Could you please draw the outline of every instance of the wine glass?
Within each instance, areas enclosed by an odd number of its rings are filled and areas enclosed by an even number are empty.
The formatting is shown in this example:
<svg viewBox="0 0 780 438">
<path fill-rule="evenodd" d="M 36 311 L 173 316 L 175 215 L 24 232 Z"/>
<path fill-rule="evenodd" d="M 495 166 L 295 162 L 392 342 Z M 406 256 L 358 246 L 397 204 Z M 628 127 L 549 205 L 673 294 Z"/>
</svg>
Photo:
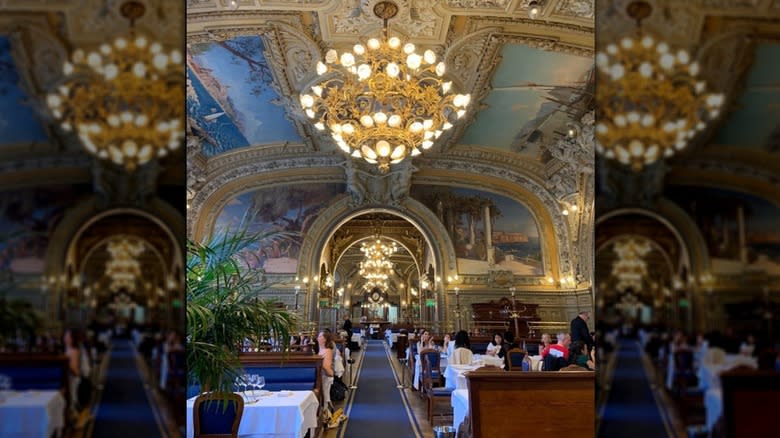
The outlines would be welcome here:
<svg viewBox="0 0 780 438">
<path fill-rule="evenodd" d="M 262 389 L 265 385 L 265 380 L 264 376 L 260 375 L 256 375 L 256 383 L 258 388 L 262 390 Z"/>
</svg>

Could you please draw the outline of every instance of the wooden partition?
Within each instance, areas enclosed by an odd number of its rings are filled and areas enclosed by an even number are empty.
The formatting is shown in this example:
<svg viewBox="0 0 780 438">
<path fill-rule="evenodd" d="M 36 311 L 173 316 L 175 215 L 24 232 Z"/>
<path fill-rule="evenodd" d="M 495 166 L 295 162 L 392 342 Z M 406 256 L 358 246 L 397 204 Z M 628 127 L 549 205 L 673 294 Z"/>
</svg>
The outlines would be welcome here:
<svg viewBox="0 0 780 438">
<path fill-rule="evenodd" d="M 738 369 L 721 373 L 723 401 L 724 431 L 723 436 L 731 438 L 780 436 L 780 430 L 776 418 L 780 404 L 780 373 L 772 371 L 762 371 Z"/>
<path fill-rule="evenodd" d="M 595 432 L 595 373 L 591 371 L 551 372 L 526 372 L 514 373 L 491 369 L 486 367 L 467 374 L 469 397 L 469 412 L 472 438 L 512 437 L 517 436 L 556 437 L 593 437 Z"/>
</svg>

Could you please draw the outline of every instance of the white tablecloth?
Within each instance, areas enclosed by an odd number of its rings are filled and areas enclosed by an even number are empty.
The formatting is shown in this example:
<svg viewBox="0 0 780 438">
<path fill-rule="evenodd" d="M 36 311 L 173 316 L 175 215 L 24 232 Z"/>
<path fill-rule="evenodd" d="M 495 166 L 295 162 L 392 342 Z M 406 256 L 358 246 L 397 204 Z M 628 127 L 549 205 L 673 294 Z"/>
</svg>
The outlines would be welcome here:
<svg viewBox="0 0 780 438">
<path fill-rule="evenodd" d="M 420 388 L 419 384 L 421 380 L 421 361 L 418 353 L 415 356 L 415 370 L 414 374 L 413 385 L 415 389 L 419 390 Z M 440 358 L 440 370 L 447 367 L 448 360 L 446 354 L 442 352 Z"/>
<path fill-rule="evenodd" d="M 478 364 L 497 367 L 502 369 L 504 366 L 504 359 L 496 356 L 480 355 L 474 354 L 472 364 Z"/>
<path fill-rule="evenodd" d="M 467 389 L 467 382 L 464 373 L 470 371 L 477 370 L 480 366 L 478 365 L 449 365 L 444 372 L 444 376 L 446 380 L 444 387 L 456 389 Z"/>
<path fill-rule="evenodd" d="M 50 438 L 54 432 L 64 427 L 64 412 L 66 404 L 65 399 L 59 391 L 32 390 L 34 391 L 0 391 L 0 437 L 9 438 Z"/>
<path fill-rule="evenodd" d="M 351 341 L 356 343 L 360 343 L 361 341 L 361 337 L 362 337 L 360 333 L 353 333 L 351 337 Z"/>
<path fill-rule="evenodd" d="M 245 403 L 243 414 L 239 427 L 238 436 L 242 438 L 299 438 L 305 436 L 308 430 L 317 428 L 317 416 L 318 400 L 312 391 L 284 391 L 280 392 L 274 392 L 269 396 L 259 397 L 259 401 L 255 403 Z M 194 437 L 193 408 L 195 398 L 190 398 L 187 402 L 187 438 Z M 291 395 L 282 397 L 282 393 Z"/>
<path fill-rule="evenodd" d="M 706 425 L 708 430 L 712 430 L 712 427 L 721 415 L 723 407 L 722 396 L 722 392 L 720 388 L 715 389 L 710 389 L 705 392 L 704 402 L 706 414 Z"/>
<path fill-rule="evenodd" d="M 398 334 L 399 333 L 390 333 L 389 336 L 386 332 L 386 336 L 385 336 L 388 342 L 390 348 L 397 342 Z"/>
<path fill-rule="evenodd" d="M 468 405 L 469 401 L 468 396 L 468 390 L 464 389 L 458 389 L 453 392 L 451 398 L 451 404 L 453 408 L 453 426 L 456 432 L 468 413 Z"/>
<path fill-rule="evenodd" d="M 542 356 L 540 355 L 530 355 L 531 363 L 531 371 L 541 371 Z"/>
<path fill-rule="evenodd" d="M 712 388 L 720 388 L 720 373 L 738 366 L 744 365 L 753 368 L 759 367 L 755 357 L 733 354 L 727 354 L 724 361 L 718 364 L 704 363 L 699 367 L 697 374 L 700 389 L 705 390 Z"/>
</svg>

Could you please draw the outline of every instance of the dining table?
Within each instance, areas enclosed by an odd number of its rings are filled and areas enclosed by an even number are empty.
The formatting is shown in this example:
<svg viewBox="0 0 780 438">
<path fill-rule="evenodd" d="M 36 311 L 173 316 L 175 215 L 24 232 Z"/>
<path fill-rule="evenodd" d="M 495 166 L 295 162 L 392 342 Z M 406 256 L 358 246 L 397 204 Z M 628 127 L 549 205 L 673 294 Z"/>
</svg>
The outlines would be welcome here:
<svg viewBox="0 0 780 438">
<path fill-rule="evenodd" d="M 309 432 L 313 437 L 317 426 L 317 412 L 319 403 L 313 391 L 251 391 L 243 393 L 239 393 L 245 400 L 243 414 L 239 425 L 238 438 L 302 438 Z M 186 405 L 187 424 L 186 438 L 194 438 L 193 407 L 197 396 L 187 400 Z"/>
<path fill-rule="evenodd" d="M 61 392 L 57 390 L 1 390 L 0 395 L 0 437 L 17 438 L 49 438 L 53 436 L 59 436 L 65 425 L 65 414 L 66 402 Z"/>
</svg>

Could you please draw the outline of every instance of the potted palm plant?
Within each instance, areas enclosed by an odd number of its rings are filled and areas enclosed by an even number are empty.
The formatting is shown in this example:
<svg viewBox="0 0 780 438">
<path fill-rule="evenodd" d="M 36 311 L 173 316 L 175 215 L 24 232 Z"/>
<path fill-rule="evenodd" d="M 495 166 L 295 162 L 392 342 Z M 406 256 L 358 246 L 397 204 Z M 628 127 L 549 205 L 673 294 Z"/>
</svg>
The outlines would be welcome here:
<svg viewBox="0 0 780 438">
<path fill-rule="evenodd" d="M 186 356 L 189 383 L 200 385 L 200 392 L 231 393 L 234 382 L 243 373 L 238 355 L 245 340 L 274 337 L 283 348 L 289 345 L 290 334 L 296 325 L 296 318 L 277 301 L 258 298 L 258 292 L 265 288 L 262 270 L 249 268 L 246 258 L 252 245 L 276 239 L 282 239 L 290 237 L 279 233 L 263 233 L 251 232 L 245 227 L 241 227 L 236 231 L 223 231 L 204 243 L 188 241 L 186 274 L 187 296 L 186 314 L 187 318 Z"/>
</svg>

